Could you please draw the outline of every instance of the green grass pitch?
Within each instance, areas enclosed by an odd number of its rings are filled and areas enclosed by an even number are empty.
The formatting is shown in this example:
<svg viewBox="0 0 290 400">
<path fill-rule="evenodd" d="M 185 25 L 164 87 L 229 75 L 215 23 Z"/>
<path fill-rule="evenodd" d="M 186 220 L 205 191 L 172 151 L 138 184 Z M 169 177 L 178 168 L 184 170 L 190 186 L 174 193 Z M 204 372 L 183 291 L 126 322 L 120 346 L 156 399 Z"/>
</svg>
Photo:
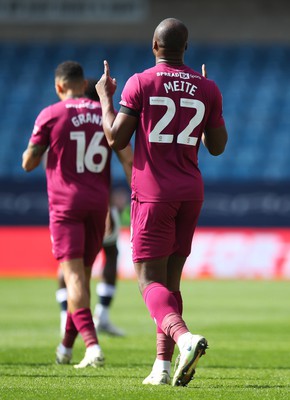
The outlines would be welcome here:
<svg viewBox="0 0 290 400">
<path fill-rule="evenodd" d="M 155 327 L 144 305 L 135 281 L 120 281 L 111 312 L 112 320 L 127 331 L 126 338 L 113 338 L 103 335 L 98 336 L 106 358 L 106 367 L 97 369 L 76 370 L 71 366 L 59 366 L 55 364 L 55 349 L 59 341 L 59 310 L 55 300 L 56 281 L 47 279 L 0 279 L 1 303 L 0 326 L 0 400 L 30 399 L 81 400 L 99 399 L 112 400 L 148 399 L 152 400 L 203 399 L 211 400 L 222 399 L 230 400 L 249 399 L 290 399 L 290 282 L 282 281 L 183 281 L 182 286 L 184 301 L 184 317 L 192 332 L 205 335 L 210 343 L 207 353 L 199 362 L 195 378 L 187 387 L 174 388 L 170 386 L 149 387 L 142 385 L 142 380 L 150 371 L 155 355 Z M 73 362 L 79 362 L 84 355 L 84 346 L 81 340 L 77 339 L 73 358 Z M 96 298 L 93 281 L 92 286 L 93 306 Z"/>
</svg>

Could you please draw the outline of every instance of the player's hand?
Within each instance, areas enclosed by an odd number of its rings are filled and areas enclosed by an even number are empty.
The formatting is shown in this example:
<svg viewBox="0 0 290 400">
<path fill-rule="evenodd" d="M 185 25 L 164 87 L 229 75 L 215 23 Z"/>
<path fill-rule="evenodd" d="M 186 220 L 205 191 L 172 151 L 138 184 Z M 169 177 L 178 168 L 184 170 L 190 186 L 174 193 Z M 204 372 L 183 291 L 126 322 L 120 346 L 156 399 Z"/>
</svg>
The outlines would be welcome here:
<svg viewBox="0 0 290 400">
<path fill-rule="evenodd" d="M 111 78 L 110 73 L 109 65 L 107 61 L 105 59 L 104 64 L 104 72 L 101 78 L 97 83 L 95 86 L 95 88 L 100 98 L 104 96 L 108 96 L 111 97 L 115 93 L 117 86 L 116 80 L 115 78 Z"/>
<path fill-rule="evenodd" d="M 207 72 L 205 64 L 202 64 L 202 76 L 206 78 L 207 78 Z"/>
</svg>

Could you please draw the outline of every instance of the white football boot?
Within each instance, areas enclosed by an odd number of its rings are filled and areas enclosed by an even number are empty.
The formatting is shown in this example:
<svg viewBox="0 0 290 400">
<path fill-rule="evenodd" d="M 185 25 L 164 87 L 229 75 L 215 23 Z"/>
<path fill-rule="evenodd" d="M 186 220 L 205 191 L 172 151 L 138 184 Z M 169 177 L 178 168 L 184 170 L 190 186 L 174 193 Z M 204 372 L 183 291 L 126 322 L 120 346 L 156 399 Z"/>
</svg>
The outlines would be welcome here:
<svg viewBox="0 0 290 400">
<path fill-rule="evenodd" d="M 56 363 L 59 364 L 70 364 L 70 362 L 72 358 L 72 349 L 67 348 L 62 345 L 62 343 L 60 343 L 57 348 L 56 351 Z"/>
<path fill-rule="evenodd" d="M 105 360 L 102 351 L 98 345 L 89 346 L 86 350 L 85 356 L 82 361 L 78 364 L 73 366 L 77 369 L 85 368 L 90 366 L 95 368 L 104 366 L 103 365 Z"/>
<path fill-rule="evenodd" d="M 164 385 L 168 384 L 169 385 L 171 381 L 170 378 L 169 372 L 165 370 L 160 372 L 154 371 L 152 371 L 149 376 L 144 379 L 142 383 L 145 385 Z"/>
<path fill-rule="evenodd" d="M 104 321 L 102 321 L 96 317 L 93 318 L 94 322 L 94 325 L 97 333 L 104 333 L 108 334 L 112 336 L 118 336 L 120 337 L 125 336 L 125 332 L 121 329 L 117 327 L 110 322 L 110 320 Z"/>
<path fill-rule="evenodd" d="M 184 345 L 180 352 L 180 354 L 177 359 L 175 371 L 172 381 L 172 386 L 185 386 L 192 380 L 195 373 L 195 369 L 200 358 L 204 354 L 208 346 L 207 340 L 203 336 L 197 335 L 191 335 L 188 340 Z"/>
</svg>

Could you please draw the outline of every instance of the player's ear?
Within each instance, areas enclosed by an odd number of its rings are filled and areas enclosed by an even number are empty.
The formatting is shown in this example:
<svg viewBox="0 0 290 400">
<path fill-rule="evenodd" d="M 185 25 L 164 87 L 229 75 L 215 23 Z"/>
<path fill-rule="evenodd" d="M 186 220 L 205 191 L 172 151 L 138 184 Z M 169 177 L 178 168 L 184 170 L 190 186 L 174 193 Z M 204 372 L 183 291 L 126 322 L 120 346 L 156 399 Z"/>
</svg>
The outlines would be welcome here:
<svg viewBox="0 0 290 400">
<path fill-rule="evenodd" d="M 59 82 L 61 81 L 56 80 L 55 83 L 55 90 L 57 94 L 58 95 L 62 94 L 64 92 L 63 85 Z"/>
<path fill-rule="evenodd" d="M 57 95 L 59 95 L 59 93 L 60 89 L 59 84 L 55 83 L 55 90 Z"/>
<path fill-rule="evenodd" d="M 154 56 L 155 56 L 158 51 L 159 47 L 157 41 L 155 40 L 154 39 L 152 45 L 152 49 Z"/>
<path fill-rule="evenodd" d="M 152 46 L 152 50 L 158 50 L 158 46 L 159 48 L 157 41 L 155 40 L 153 40 Z"/>
</svg>

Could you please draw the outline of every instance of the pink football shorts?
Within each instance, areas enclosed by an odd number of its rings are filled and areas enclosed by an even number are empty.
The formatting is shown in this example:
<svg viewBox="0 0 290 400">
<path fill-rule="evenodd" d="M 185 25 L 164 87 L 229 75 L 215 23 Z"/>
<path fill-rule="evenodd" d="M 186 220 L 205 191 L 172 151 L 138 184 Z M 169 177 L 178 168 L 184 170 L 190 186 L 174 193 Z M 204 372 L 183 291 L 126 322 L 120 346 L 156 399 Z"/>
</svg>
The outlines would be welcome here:
<svg viewBox="0 0 290 400">
<path fill-rule="evenodd" d="M 56 259 L 61 262 L 77 258 L 84 258 L 84 266 L 92 266 L 95 259 L 102 246 L 105 227 L 105 223 L 107 212 L 107 207 L 102 210 L 50 210 L 50 229 L 52 244 L 52 251 Z"/>
<path fill-rule="evenodd" d="M 191 251 L 192 240 L 202 205 L 202 201 L 169 202 L 171 203 L 161 202 L 139 202 L 136 200 L 132 200 L 131 209 L 131 239 L 133 258 L 133 262 L 140 262 L 146 260 L 169 256 L 174 253 L 187 257 Z"/>
</svg>

